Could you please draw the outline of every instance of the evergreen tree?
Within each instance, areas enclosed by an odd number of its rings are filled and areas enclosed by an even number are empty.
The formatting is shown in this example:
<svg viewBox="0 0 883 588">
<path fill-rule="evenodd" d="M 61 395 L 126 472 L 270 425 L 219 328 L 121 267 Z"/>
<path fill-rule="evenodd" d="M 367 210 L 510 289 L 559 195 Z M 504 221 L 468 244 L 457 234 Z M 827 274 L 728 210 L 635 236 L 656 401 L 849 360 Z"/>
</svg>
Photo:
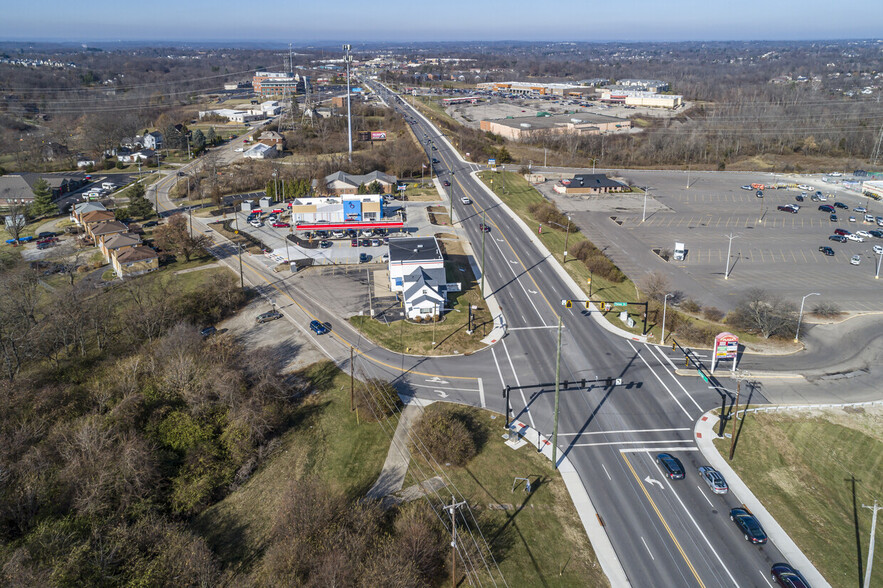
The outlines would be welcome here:
<svg viewBox="0 0 883 588">
<path fill-rule="evenodd" d="M 206 140 L 205 136 L 199 128 L 192 133 L 191 138 L 191 144 L 194 154 L 201 152 L 205 148 Z"/>
<path fill-rule="evenodd" d="M 134 217 L 144 218 L 153 214 L 153 205 L 150 201 L 146 199 L 144 186 L 139 183 L 135 183 L 127 192 L 129 199 L 128 210 L 128 214 Z"/>
<path fill-rule="evenodd" d="M 56 205 L 52 200 L 52 191 L 47 181 L 41 178 L 31 187 L 35 197 L 30 209 L 31 214 L 36 217 L 44 216 L 57 213 L 58 209 Z"/>
<path fill-rule="evenodd" d="M 205 137 L 207 142 L 212 145 L 215 145 L 217 142 L 217 136 L 214 127 L 209 127 L 209 128 Z"/>
</svg>

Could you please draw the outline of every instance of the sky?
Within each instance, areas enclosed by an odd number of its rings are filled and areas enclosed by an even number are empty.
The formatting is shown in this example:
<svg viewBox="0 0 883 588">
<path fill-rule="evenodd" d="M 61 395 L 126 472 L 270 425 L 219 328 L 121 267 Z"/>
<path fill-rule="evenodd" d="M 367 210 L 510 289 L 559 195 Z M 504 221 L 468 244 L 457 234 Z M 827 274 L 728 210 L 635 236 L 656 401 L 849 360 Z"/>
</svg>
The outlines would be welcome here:
<svg viewBox="0 0 883 588">
<path fill-rule="evenodd" d="M 883 37 L 883 0 L 677 0 L 673 1 L 649 0 L 556 0 L 552 2 L 517 0 L 351 0 L 275 2 L 251 2 L 240 0 L 157 0 L 133 3 L 105 0 L 74 2 L 70 0 L 38 0 L 37 4 L 4 0 L 0 2 L 0 41 L 179 41 L 289 42 L 299 45 L 323 41 L 378 42 L 515 40 L 528 41 L 679 41 L 864 39 Z"/>
</svg>

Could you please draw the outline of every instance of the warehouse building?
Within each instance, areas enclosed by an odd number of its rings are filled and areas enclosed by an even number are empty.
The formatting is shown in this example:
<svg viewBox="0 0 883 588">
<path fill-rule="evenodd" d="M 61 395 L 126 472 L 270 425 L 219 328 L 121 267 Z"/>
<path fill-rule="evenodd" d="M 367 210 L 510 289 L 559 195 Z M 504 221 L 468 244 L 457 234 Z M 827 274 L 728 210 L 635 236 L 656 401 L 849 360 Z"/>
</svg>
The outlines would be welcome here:
<svg viewBox="0 0 883 588">
<path fill-rule="evenodd" d="M 480 130 L 491 132 L 512 140 L 526 139 L 532 136 L 544 134 L 603 134 L 631 129 L 631 121 L 621 118 L 591 113 L 576 113 L 570 114 L 530 117 L 523 117 L 480 121 Z"/>
<path fill-rule="evenodd" d="M 669 83 L 661 80 L 647 79 L 621 79 L 617 81 L 616 86 L 629 89 L 649 92 L 654 93 L 659 93 L 668 91 L 670 87 Z"/>
</svg>

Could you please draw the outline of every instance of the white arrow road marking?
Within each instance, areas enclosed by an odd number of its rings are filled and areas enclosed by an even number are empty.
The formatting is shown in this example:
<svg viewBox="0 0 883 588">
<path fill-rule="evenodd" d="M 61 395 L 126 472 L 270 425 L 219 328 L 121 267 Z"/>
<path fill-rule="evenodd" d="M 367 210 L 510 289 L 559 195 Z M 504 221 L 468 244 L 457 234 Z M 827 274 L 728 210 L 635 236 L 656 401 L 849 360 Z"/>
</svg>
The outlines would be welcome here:
<svg viewBox="0 0 883 588">
<path fill-rule="evenodd" d="M 441 379 L 436 376 L 435 377 L 425 380 L 425 381 L 429 383 L 443 384 L 447 384 L 450 382 Z"/>
<path fill-rule="evenodd" d="M 529 290 L 527 291 L 531 294 L 538 294 L 538 292 L 537 291 Z"/>
<path fill-rule="evenodd" d="M 645 481 L 649 484 L 657 484 L 661 489 L 665 489 L 662 483 L 652 478 L 648 475 L 645 479 Z"/>
<path fill-rule="evenodd" d="M 446 398 L 449 396 L 448 394 L 441 390 L 434 390 L 434 392 L 438 394 L 440 398 Z"/>
<path fill-rule="evenodd" d="M 509 260 L 510 264 L 517 265 L 518 265 L 518 262 L 517 261 Z"/>
</svg>

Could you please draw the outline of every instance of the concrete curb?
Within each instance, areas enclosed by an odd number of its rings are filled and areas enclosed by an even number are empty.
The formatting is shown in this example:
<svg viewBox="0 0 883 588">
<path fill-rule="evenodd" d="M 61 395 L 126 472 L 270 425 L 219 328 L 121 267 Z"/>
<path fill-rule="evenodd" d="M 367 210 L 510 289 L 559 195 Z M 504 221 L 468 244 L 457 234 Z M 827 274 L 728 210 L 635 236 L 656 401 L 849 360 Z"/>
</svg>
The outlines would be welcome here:
<svg viewBox="0 0 883 588">
<path fill-rule="evenodd" d="M 747 486 L 713 445 L 713 439 L 717 438 L 713 427 L 720 419 L 710 410 L 698 420 L 694 428 L 694 438 L 705 460 L 722 474 L 726 480 L 730 490 L 757 518 L 767 533 L 769 537 L 789 563 L 798 569 L 812 586 L 831 588 L 829 584 Z"/>
<path fill-rule="evenodd" d="M 559 451 L 558 460 L 558 470 L 566 487 L 603 571 L 614 588 L 631 586 L 630 582 L 603 525 L 579 475 L 566 455 Z M 551 461 L 552 457 L 552 443 L 525 424 L 514 420 L 509 426 L 510 434 L 526 440 L 533 448 L 542 447 L 541 454 Z"/>
<path fill-rule="evenodd" d="M 546 251 L 549 255 L 549 260 L 552 266 L 561 279 L 568 285 L 574 298 L 580 299 L 586 295 L 572 277 L 551 254 L 543 243 L 517 214 L 513 211 L 476 175 L 480 172 L 476 171 L 469 173 L 483 189 L 485 193 L 501 205 L 501 210 L 505 211 L 516 224 L 521 228 L 523 232 L 540 251 Z M 618 336 L 632 340 L 646 342 L 648 337 L 635 335 L 615 326 L 605 319 L 596 307 L 592 304 L 590 317 L 602 328 Z"/>
<path fill-rule="evenodd" d="M 770 372 L 750 370 L 751 379 L 805 379 L 805 375 L 786 372 Z M 679 368 L 674 371 L 679 376 L 689 377 L 693 376 L 698 377 L 698 372 L 694 369 L 689 369 Z M 719 371 L 713 375 L 719 379 L 736 379 L 732 374 L 730 369 Z"/>
</svg>

